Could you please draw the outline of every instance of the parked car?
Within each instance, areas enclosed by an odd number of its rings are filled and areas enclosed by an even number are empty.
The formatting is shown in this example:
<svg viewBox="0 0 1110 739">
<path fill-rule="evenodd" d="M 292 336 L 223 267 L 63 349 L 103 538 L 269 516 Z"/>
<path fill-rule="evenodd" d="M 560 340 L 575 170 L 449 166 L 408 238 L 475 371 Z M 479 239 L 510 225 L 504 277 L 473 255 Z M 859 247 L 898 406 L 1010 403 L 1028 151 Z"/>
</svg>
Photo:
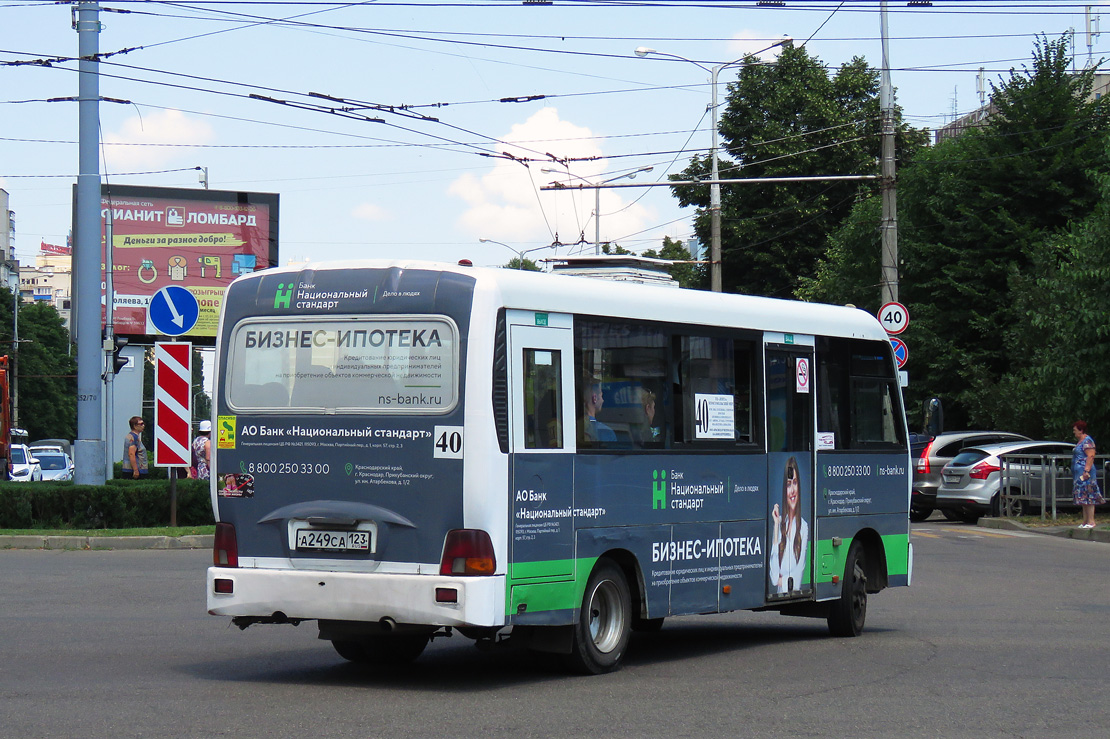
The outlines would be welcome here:
<svg viewBox="0 0 1110 739">
<path fill-rule="evenodd" d="M 11 481 L 37 481 L 42 479 L 42 472 L 37 459 L 33 457 L 26 445 L 20 444 L 12 444 L 10 448 L 11 456 Z"/>
<path fill-rule="evenodd" d="M 1030 440 L 1026 436 L 1007 432 L 983 431 L 958 431 L 942 433 L 926 441 L 911 442 L 911 457 L 914 461 L 914 468 L 909 518 L 913 521 L 922 521 L 928 518 L 936 507 L 937 491 L 941 484 L 941 469 L 953 460 L 962 448 L 1014 441 Z M 959 516 L 949 511 L 950 520 L 956 520 Z"/>
<path fill-rule="evenodd" d="M 74 473 L 74 464 L 68 455 L 63 452 L 47 450 L 43 451 L 37 451 L 31 450 L 40 465 L 42 480 L 72 480 Z"/>
<path fill-rule="evenodd" d="M 972 447 L 961 450 L 951 462 L 944 466 L 941 473 L 942 481 L 937 491 L 935 503 L 936 508 L 950 513 L 963 520 L 973 524 L 980 516 L 990 513 L 998 516 L 1001 503 L 1002 455 L 1039 459 L 1043 457 L 1071 454 L 1074 445 L 1068 443 L 1044 441 L 1022 441 Z M 1007 485 L 1016 495 L 1023 487 L 1026 494 L 1039 497 L 1041 480 L 1046 478 L 1040 463 L 1012 465 Z"/>
</svg>

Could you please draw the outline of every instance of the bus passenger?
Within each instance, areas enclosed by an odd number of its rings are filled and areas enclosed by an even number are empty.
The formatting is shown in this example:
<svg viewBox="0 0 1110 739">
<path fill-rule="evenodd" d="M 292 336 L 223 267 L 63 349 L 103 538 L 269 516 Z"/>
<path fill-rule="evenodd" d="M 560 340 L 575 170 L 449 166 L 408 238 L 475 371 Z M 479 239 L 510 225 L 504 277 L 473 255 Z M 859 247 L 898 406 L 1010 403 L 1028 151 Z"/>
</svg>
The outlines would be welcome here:
<svg viewBox="0 0 1110 739">
<path fill-rule="evenodd" d="M 580 437 L 586 446 L 595 445 L 599 442 L 615 442 L 617 438 L 613 429 L 604 423 L 597 420 L 596 416 L 604 404 L 604 400 L 600 380 L 589 375 L 584 378 L 582 388 L 583 414 L 579 422 Z"/>
<path fill-rule="evenodd" d="M 656 394 L 646 387 L 640 387 L 640 401 L 643 413 L 640 423 L 637 428 L 637 441 L 642 445 L 649 444 L 662 441 L 662 427 L 656 423 Z"/>
<path fill-rule="evenodd" d="M 769 574 L 771 584 L 779 594 L 801 590 L 805 567 L 809 533 L 808 524 L 801 516 L 800 485 L 800 473 L 796 459 L 793 455 L 787 460 L 784 476 L 782 510 L 777 502 L 772 508 L 773 528 L 773 538 L 769 558 Z"/>
</svg>

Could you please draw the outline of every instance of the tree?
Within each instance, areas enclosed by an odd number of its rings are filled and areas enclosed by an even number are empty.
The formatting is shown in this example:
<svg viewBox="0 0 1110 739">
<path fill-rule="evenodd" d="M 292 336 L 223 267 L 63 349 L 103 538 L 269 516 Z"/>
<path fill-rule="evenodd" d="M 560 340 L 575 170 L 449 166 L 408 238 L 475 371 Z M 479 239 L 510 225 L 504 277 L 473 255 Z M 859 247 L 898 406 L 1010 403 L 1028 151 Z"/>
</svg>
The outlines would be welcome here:
<svg viewBox="0 0 1110 739">
<path fill-rule="evenodd" d="M 879 73 L 857 57 L 830 76 L 823 63 L 804 48 L 785 45 L 776 64 L 761 64 L 750 58 L 740 69 L 737 80 L 728 85 L 727 105 L 720 121 L 720 135 L 727 158 L 718 166 L 721 178 L 875 174 L 880 150 L 878 85 Z M 813 276 L 818 258 L 824 253 L 827 235 L 845 219 L 859 195 L 876 187 L 852 182 L 804 182 L 722 185 L 722 282 L 725 291 L 786 297 L 792 296 L 803 279 Z M 672 190 L 682 205 L 696 205 L 695 228 L 702 242 L 710 242 L 709 188 L 705 186 L 674 186 Z M 898 125 L 897 136 L 904 163 L 927 141 L 926 132 Z M 708 179 L 712 170 L 709 156 L 699 156 L 674 180 Z"/>
<path fill-rule="evenodd" d="M 508 263 L 503 268 L 517 270 L 534 271 L 538 272 L 543 270 L 532 260 L 518 256 L 511 259 Z"/>
<path fill-rule="evenodd" d="M 1073 228 L 1054 237 L 1032 255 L 1036 266 L 1033 276 L 1021 279 L 1014 294 L 1016 311 L 1028 319 L 1022 325 L 1027 329 L 1014 337 L 1013 350 L 1026 352 L 1030 359 L 1021 370 L 1001 378 L 999 391 L 1012 400 L 999 415 L 1000 421 L 1038 436 L 1066 437 L 1074 420 L 1082 417 L 1093 430 L 1110 431 L 1110 380 L 1105 371 L 1110 365 L 1110 289 L 1110 173 L 1099 176 L 1101 197 L 1093 212 Z"/>
<path fill-rule="evenodd" d="M 1067 37 L 1036 42 L 1031 65 L 993 88 L 993 114 L 979 127 L 918 154 L 899 177 L 900 297 L 914 316 L 904 337 L 911 348 L 912 401 L 935 394 L 945 400 L 949 427 L 1005 427 L 1037 433 L 1042 424 L 1027 416 L 1014 415 L 1021 402 L 999 389 L 1017 387 L 1018 378 L 1036 374 L 1034 363 L 1047 359 L 1030 350 L 1030 338 L 1041 335 L 1036 323 L 1045 306 L 1022 301 L 1029 286 L 1055 269 L 1044 246 L 1092 213 L 1099 200 L 1098 174 L 1110 171 L 1105 145 L 1110 126 L 1106 101 L 1090 99 L 1094 69 L 1071 74 Z M 878 227 L 873 201 L 857 203 L 854 213 L 829 240 L 830 250 L 815 279 L 802 290 L 806 297 L 878 307 Z"/>
<path fill-rule="evenodd" d="M 69 334 L 61 317 L 52 304 L 36 302 L 19 306 L 19 347 L 17 355 L 18 397 L 18 418 L 20 425 L 28 431 L 30 439 L 55 438 L 73 439 L 76 435 L 76 363 L 71 351 Z"/>
<path fill-rule="evenodd" d="M 692 256 L 681 240 L 673 240 L 668 236 L 664 236 L 662 248 L 659 252 L 649 249 L 641 253 L 645 257 L 672 260 L 685 263 L 675 264 L 667 268 L 667 272 L 684 288 L 705 289 L 708 281 L 703 265 L 688 263 L 692 260 Z"/>
</svg>

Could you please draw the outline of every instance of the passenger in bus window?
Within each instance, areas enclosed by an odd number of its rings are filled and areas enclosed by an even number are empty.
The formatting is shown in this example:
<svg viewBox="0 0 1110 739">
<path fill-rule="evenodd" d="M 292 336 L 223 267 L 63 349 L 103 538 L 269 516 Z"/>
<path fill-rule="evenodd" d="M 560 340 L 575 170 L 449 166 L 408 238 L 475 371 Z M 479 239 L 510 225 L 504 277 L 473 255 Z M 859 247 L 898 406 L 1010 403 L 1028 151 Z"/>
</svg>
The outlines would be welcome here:
<svg viewBox="0 0 1110 739">
<path fill-rule="evenodd" d="M 636 440 L 642 445 L 662 442 L 662 429 L 656 415 L 656 394 L 648 388 L 641 386 L 640 391 L 640 401 L 643 412 L 643 416 L 637 427 L 637 433 Z"/>
<path fill-rule="evenodd" d="M 809 532 L 807 523 L 802 517 L 800 474 L 796 458 L 791 455 L 786 464 L 784 475 L 782 508 L 776 503 L 772 508 L 773 532 L 772 545 L 769 554 L 769 575 L 771 584 L 778 594 L 801 590 L 805 566 Z"/>
<path fill-rule="evenodd" d="M 596 418 L 604 403 L 600 380 L 590 375 L 583 379 L 582 389 L 583 414 L 580 420 L 580 436 L 585 445 L 595 445 L 599 442 L 615 442 L 617 438 L 613 429 Z"/>
</svg>

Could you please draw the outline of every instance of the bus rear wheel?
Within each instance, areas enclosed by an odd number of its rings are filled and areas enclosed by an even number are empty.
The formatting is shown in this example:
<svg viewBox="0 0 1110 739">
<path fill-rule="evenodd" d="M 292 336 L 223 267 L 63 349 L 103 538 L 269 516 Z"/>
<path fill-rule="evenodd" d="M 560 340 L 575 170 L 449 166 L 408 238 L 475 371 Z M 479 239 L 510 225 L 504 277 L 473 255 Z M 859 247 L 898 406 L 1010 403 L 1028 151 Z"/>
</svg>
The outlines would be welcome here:
<svg viewBox="0 0 1110 739">
<path fill-rule="evenodd" d="M 571 652 L 568 656 L 568 665 L 574 670 L 588 674 L 600 674 L 612 671 L 619 667 L 629 641 L 632 617 L 630 593 L 626 578 L 620 568 L 609 560 L 600 560 L 588 580 L 574 634 Z"/>
<path fill-rule="evenodd" d="M 833 636 L 854 637 L 862 633 L 865 624 L 867 604 L 867 583 L 863 548 L 857 540 L 850 546 L 846 563 L 840 598 L 831 603 L 827 620 L 829 631 Z"/>
<path fill-rule="evenodd" d="M 340 639 L 332 640 L 332 644 L 338 655 L 349 661 L 362 664 L 383 665 L 395 665 L 411 663 L 421 655 L 428 643 L 428 635 L 412 635 L 377 636 L 358 639 Z"/>
</svg>

